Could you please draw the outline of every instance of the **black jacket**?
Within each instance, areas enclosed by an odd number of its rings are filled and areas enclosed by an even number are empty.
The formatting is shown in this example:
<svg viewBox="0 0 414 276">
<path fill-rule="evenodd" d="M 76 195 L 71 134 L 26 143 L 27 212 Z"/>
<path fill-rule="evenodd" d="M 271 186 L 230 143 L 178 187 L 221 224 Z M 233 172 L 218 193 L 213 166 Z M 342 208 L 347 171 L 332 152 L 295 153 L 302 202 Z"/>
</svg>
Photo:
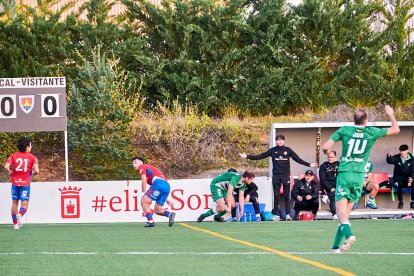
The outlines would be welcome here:
<svg viewBox="0 0 414 276">
<path fill-rule="evenodd" d="M 394 166 L 393 179 L 394 182 L 399 182 L 403 181 L 404 182 L 408 180 L 408 177 L 412 176 L 413 172 L 414 160 L 413 155 L 410 153 L 407 154 L 412 157 L 403 164 L 402 161 L 400 153 L 392 156 L 388 155 L 387 154 L 386 161 L 389 164 L 393 164 Z"/>
<path fill-rule="evenodd" d="M 292 196 L 296 201 L 299 194 L 305 200 L 306 195 L 311 195 L 313 199 L 317 199 L 319 196 L 319 185 L 313 179 L 307 186 L 306 183 L 305 178 L 303 178 L 297 182 L 293 185 L 292 192 Z"/>
<path fill-rule="evenodd" d="M 304 178 L 300 180 L 296 183 L 295 183 L 292 189 L 292 199 L 293 197 L 296 201 L 297 200 L 297 196 L 302 196 L 303 200 L 307 200 L 304 198 L 308 195 L 312 195 L 312 199 L 317 199 L 319 196 L 319 187 L 318 183 L 313 180 L 307 186 Z"/>
<path fill-rule="evenodd" d="M 291 158 L 298 163 L 309 167 L 310 163 L 303 160 L 290 148 L 285 146 L 278 146 L 271 148 L 267 151 L 259 155 L 247 155 L 247 159 L 254 160 L 258 160 L 266 158 L 271 156 L 273 167 L 273 174 L 282 175 L 289 175 L 289 177 L 291 173 L 290 168 L 290 158 Z"/>
<path fill-rule="evenodd" d="M 244 196 L 250 195 L 250 198 L 254 196 L 258 197 L 257 190 L 258 192 L 258 188 L 257 185 L 253 182 L 249 184 L 246 184 L 247 188 L 244 192 Z M 238 188 L 233 191 L 233 195 L 236 197 L 238 197 L 239 192 L 239 188 Z"/>
<path fill-rule="evenodd" d="M 322 187 L 324 189 L 329 192 L 331 189 L 336 187 L 336 182 L 338 169 L 340 162 L 338 161 L 332 162 L 334 163 L 330 163 L 327 161 L 320 166 L 319 175 L 319 180 Z"/>
</svg>

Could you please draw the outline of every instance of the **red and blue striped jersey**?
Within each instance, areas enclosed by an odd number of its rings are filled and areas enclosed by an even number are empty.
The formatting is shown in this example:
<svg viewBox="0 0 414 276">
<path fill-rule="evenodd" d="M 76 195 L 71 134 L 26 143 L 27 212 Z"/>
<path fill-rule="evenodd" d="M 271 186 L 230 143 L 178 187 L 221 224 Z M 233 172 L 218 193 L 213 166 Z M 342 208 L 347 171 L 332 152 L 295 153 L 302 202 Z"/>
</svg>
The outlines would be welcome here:
<svg viewBox="0 0 414 276">
<path fill-rule="evenodd" d="M 147 179 L 147 183 L 150 185 L 152 185 L 154 177 L 157 177 L 162 179 L 166 181 L 167 180 L 166 178 L 162 172 L 156 168 L 150 165 L 146 164 L 143 164 L 139 166 L 138 169 L 140 175 L 146 175 Z"/>
</svg>

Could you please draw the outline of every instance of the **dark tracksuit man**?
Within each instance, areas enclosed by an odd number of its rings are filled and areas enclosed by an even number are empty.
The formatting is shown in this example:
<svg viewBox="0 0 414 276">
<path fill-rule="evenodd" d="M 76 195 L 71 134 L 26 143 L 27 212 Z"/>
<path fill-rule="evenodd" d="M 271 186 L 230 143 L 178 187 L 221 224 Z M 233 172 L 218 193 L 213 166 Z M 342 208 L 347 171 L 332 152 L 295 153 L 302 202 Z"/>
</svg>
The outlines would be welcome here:
<svg viewBox="0 0 414 276">
<path fill-rule="evenodd" d="M 297 215 L 298 215 L 301 210 L 311 210 L 314 216 L 315 217 L 319 208 L 319 187 L 318 183 L 314 181 L 313 173 L 311 170 L 307 170 L 304 178 L 299 180 L 292 188 L 292 196 L 294 199 L 294 209 Z"/>
<path fill-rule="evenodd" d="M 324 190 L 328 197 L 330 202 L 329 201 L 330 210 L 333 216 L 337 215 L 336 214 L 335 197 L 336 183 L 338 168 L 340 163 L 336 159 L 336 151 L 331 151 L 328 155 L 328 161 L 324 162 L 320 167 L 319 174 L 319 178 L 322 189 Z"/>
<path fill-rule="evenodd" d="M 291 173 L 290 168 L 290 158 L 291 158 L 298 163 L 310 167 L 317 167 L 317 163 L 310 163 L 303 160 L 294 152 L 291 148 L 284 146 L 285 140 L 285 136 L 281 134 L 276 135 L 276 140 L 277 146 L 271 148 L 267 151 L 259 155 L 248 155 L 245 153 L 240 153 L 240 157 L 252 160 L 258 160 L 266 158 L 271 156 L 273 168 L 272 177 L 272 182 L 274 195 L 273 208 L 272 213 L 275 215 L 274 220 L 280 220 L 279 213 L 279 203 L 280 191 L 281 185 L 283 185 L 285 200 L 286 216 L 286 220 L 292 220 L 289 214 L 291 209 L 290 196 L 290 177 Z"/>
<path fill-rule="evenodd" d="M 409 146 L 404 144 L 399 147 L 400 154 L 393 155 L 393 151 L 387 154 L 386 161 L 389 164 L 394 164 L 393 180 L 394 184 L 397 188 L 397 194 L 399 202 L 398 206 L 399 210 L 403 208 L 403 199 L 402 190 L 404 187 L 408 187 L 412 186 L 410 178 L 414 177 L 413 173 L 414 169 L 413 170 L 414 164 L 414 158 L 412 154 L 408 152 Z M 414 189 L 411 187 L 411 197 L 410 208 L 414 209 Z"/>
</svg>

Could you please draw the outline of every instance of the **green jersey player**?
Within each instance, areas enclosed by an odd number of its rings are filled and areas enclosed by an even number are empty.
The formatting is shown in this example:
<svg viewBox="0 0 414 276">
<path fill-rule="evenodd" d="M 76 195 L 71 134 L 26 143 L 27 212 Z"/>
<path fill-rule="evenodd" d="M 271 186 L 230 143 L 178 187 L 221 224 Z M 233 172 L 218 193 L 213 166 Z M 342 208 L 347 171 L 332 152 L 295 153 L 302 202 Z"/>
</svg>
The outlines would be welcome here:
<svg viewBox="0 0 414 276">
<path fill-rule="evenodd" d="M 253 173 L 245 171 L 243 175 L 233 172 L 227 172 L 220 175 L 213 179 L 210 185 L 210 189 L 214 203 L 211 209 L 205 213 L 202 214 L 198 217 L 197 222 L 202 222 L 206 218 L 215 214 L 224 215 L 225 213 L 230 214 L 232 209 L 236 207 L 235 201 L 233 195 L 233 189 L 240 188 L 239 196 L 240 212 L 240 217 L 244 212 L 244 192 L 246 189 L 246 184 L 250 184 L 253 180 L 255 176 Z M 225 207 L 227 202 L 227 208 Z"/>
<path fill-rule="evenodd" d="M 382 129 L 375 127 L 367 126 L 367 112 L 363 109 L 357 110 L 354 114 L 354 126 L 344 126 L 337 130 L 323 146 L 323 150 L 325 154 L 329 153 L 336 142 L 342 141 L 342 154 L 338 170 L 335 199 L 336 199 L 336 206 L 339 224 L 332 248 L 333 253 L 349 252 L 350 247 L 357 239 L 353 236 L 349 220 L 349 215 L 355 202 L 358 202 L 361 195 L 365 174 L 365 167 L 369 157 L 372 147 L 377 139 L 389 135 L 399 134 L 400 130 L 394 115 L 394 111 L 390 106 L 386 105 L 384 110 L 391 120 L 391 127 Z M 345 243 L 339 247 L 344 236 L 346 239 Z"/>
</svg>

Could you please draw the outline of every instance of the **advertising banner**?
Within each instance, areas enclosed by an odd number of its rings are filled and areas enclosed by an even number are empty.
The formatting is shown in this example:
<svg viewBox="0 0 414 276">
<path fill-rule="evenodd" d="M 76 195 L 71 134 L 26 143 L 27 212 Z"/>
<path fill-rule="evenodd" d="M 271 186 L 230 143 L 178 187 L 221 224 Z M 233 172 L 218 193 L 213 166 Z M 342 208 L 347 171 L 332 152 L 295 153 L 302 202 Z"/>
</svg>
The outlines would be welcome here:
<svg viewBox="0 0 414 276">
<path fill-rule="evenodd" d="M 93 223 L 116 222 L 146 222 L 140 202 L 142 195 L 140 181 L 128 181 L 101 181 L 79 182 L 34 182 L 31 186 L 31 194 L 28 211 L 23 218 L 23 223 Z M 186 179 L 182 180 L 169 180 L 171 187 L 170 199 L 175 204 L 171 209 L 166 203 L 165 207 L 177 213 L 175 221 L 196 221 L 199 215 L 210 209 L 213 203 L 209 187 L 212 179 Z M 11 224 L 10 208 L 12 203 L 11 196 L 11 183 L 0 183 L 0 224 Z M 266 210 L 271 210 L 272 200 L 271 178 L 265 177 L 256 177 L 254 181 L 259 188 L 259 201 L 266 204 Z M 168 218 L 155 215 L 153 219 L 157 222 L 167 222 Z M 212 216 L 205 220 L 213 220 Z"/>
</svg>

